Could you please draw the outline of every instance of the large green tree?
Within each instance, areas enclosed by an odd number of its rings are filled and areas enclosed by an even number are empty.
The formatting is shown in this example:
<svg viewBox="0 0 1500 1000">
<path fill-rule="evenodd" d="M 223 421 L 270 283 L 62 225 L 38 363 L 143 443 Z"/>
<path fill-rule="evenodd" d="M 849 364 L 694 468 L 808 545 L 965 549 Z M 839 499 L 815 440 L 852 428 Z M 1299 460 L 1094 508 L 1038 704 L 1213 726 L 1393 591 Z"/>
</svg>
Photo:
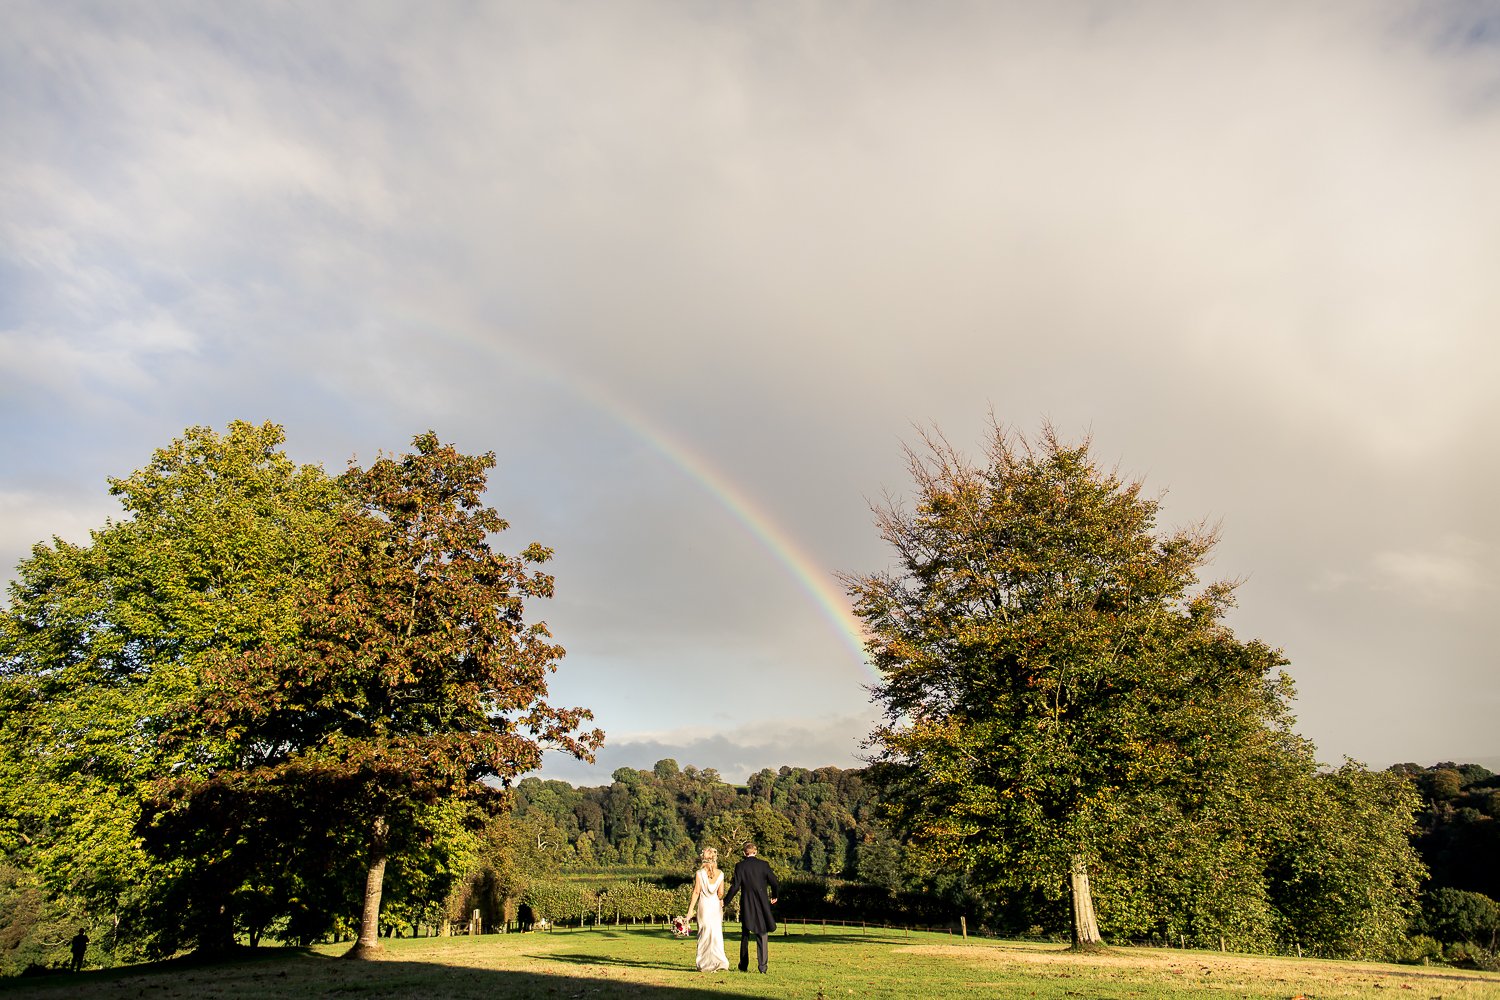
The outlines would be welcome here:
<svg viewBox="0 0 1500 1000">
<path fill-rule="evenodd" d="M 429 433 L 417 436 L 413 453 L 350 469 L 338 482 L 348 500 L 331 531 L 327 573 L 301 592 L 298 629 L 287 640 L 220 657 L 207 672 L 208 685 L 180 706 L 190 734 L 203 725 L 234 748 L 233 760 L 210 777 L 165 784 L 153 822 L 166 825 L 205 795 L 272 796 L 303 803 L 308 827 L 353 840 L 362 867 L 362 917 L 354 957 L 376 950 L 387 861 L 421 844 L 423 809 L 456 798 L 496 805 L 513 777 L 538 767 L 543 747 L 555 747 L 588 759 L 603 735 L 579 729 L 592 715 L 583 709 L 557 709 L 546 703 L 547 676 L 563 653 L 542 622 L 526 620 L 530 600 L 552 596 L 553 578 L 533 567 L 550 559 L 551 551 L 534 543 L 514 557 L 492 549 L 491 538 L 508 524 L 482 501 L 494 455 L 466 456 Z"/>
<path fill-rule="evenodd" d="M 1270 757 L 1286 723 L 1283 658 L 1264 643 L 1239 641 L 1222 620 L 1232 601 L 1231 585 L 1198 581 L 1217 537 L 1203 526 L 1164 533 L 1157 527 L 1159 504 L 1134 483 L 1096 466 L 1086 445 L 1066 445 L 1048 428 L 1033 442 L 994 426 L 983 464 L 973 464 L 935 433 L 907 453 L 916 491 L 910 510 L 891 501 L 876 508 L 877 526 L 898 557 L 896 571 L 847 578 L 869 636 L 868 650 L 883 679 L 874 690 L 888 721 L 873 734 L 899 827 L 908 834 L 912 856 L 932 870 L 964 870 L 974 886 L 996 893 L 1071 897 L 1075 947 L 1093 947 L 1101 941 L 1088 872 L 1128 871 L 1127 859 L 1169 870 L 1179 912 L 1232 913 L 1263 890 L 1261 875 L 1238 860 L 1257 835 L 1238 805 L 1262 778 L 1247 768 Z M 1153 929 L 1154 914 L 1128 913 L 1134 894 L 1104 893 L 1123 926 Z"/>
<path fill-rule="evenodd" d="M 160 743 L 169 706 L 199 689 L 208 660 L 215 655 L 283 641 L 297 632 L 299 583 L 322 573 L 327 533 L 343 500 L 336 484 L 317 467 L 295 465 L 280 449 L 285 436 L 277 425 L 233 422 L 225 433 L 194 426 L 130 476 L 108 480 L 125 513 L 92 533 L 88 544 L 40 543 L 19 565 L 0 624 L 0 852 L 63 909 L 111 915 L 107 946 L 123 956 L 149 935 L 147 917 L 169 872 L 146 855 L 135 832 L 143 790 L 164 773 L 202 773 L 222 763 L 228 746 L 201 731 L 170 749 Z M 107 940 L 102 927 L 90 936 Z"/>
</svg>

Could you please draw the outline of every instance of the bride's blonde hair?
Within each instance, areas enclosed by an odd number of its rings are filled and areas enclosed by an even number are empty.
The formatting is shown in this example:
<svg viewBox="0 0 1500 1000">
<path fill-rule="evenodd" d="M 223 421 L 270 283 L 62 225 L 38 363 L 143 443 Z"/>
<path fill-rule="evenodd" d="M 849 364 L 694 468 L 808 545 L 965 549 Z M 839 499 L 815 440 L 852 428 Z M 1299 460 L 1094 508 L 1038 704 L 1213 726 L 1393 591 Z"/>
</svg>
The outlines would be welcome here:
<svg viewBox="0 0 1500 1000">
<path fill-rule="evenodd" d="M 718 853 L 715 847 L 704 847 L 700 855 L 700 861 L 705 862 L 713 861 L 717 865 Z"/>
</svg>

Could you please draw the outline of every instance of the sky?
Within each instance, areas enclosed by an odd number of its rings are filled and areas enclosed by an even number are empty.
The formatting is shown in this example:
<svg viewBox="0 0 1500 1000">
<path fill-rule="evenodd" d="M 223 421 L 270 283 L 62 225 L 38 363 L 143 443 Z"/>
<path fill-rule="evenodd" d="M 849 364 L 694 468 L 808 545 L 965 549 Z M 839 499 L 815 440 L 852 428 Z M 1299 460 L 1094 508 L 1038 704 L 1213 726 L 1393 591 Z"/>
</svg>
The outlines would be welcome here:
<svg viewBox="0 0 1500 1000">
<path fill-rule="evenodd" d="M 1495 491 L 1500 484 L 1500 3 L 1143 3 L 146 3 L 3 0 L 0 79 L 0 556 L 6 575 L 40 539 L 79 541 L 120 511 L 104 480 L 133 471 L 189 426 L 270 420 L 285 426 L 290 456 L 335 470 L 403 449 L 423 430 L 497 460 L 489 499 L 512 524 L 500 547 L 552 546 L 558 596 L 534 609 L 568 651 L 551 685 L 554 702 L 590 706 L 609 740 L 593 767 L 550 755 L 542 775 L 590 785 L 667 756 L 738 780 L 763 766 L 857 766 L 878 709 L 838 574 L 891 568 L 869 505 L 911 489 L 901 448 L 931 426 L 977 456 L 991 420 L 1032 435 L 1047 422 L 1162 498 L 1164 530 L 1208 520 L 1223 530 L 1209 578 L 1242 580 L 1233 628 L 1285 651 L 1297 686 L 1299 727 L 1327 762 L 1500 761 Z"/>
</svg>

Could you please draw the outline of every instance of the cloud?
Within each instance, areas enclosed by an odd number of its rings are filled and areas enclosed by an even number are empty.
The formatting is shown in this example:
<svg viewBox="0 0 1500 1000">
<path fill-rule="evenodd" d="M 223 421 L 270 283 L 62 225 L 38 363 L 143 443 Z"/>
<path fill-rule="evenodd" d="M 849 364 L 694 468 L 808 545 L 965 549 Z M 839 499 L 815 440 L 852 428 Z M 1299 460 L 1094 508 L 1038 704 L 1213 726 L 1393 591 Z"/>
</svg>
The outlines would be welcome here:
<svg viewBox="0 0 1500 1000">
<path fill-rule="evenodd" d="M 0 495 L 0 558 L 6 567 L 13 567 L 38 543 L 50 543 L 54 536 L 74 545 L 89 544 L 91 530 L 102 527 L 106 516 L 120 513 L 116 502 L 79 503 L 73 495 L 53 495 L 4 491 Z"/>
<path fill-rule="evenodd" d="M 0 330 L 0 366 L 5 372 L 4 380 L 14 386 L 44 387 L 75 397 L 94 391 L 137 393 L 160 389 L 161 380 L 153 370 L 166 356 L 195 354 L 197 337 L 160 310 L 149 310 L 140 315 L 114 320 L 85 337 L 68 337 L 59 330 L 41 334 Z"/>
<path fill-rule="evenodd" d="M 592 766 L 550 752 L 541 773 L 542 778 L 565 780 L 579 786 L 608 784 L 614 771 L 622 767 L 649 770 L 659 760 L 671 758 L 681 766 L 716 769 L 727 782 L 741 783 L 751 774 L 767 766 L 817 767 L 830 766 L 845 768 L 865 766 L 862 745 L 876 723 L 860 714 L 809 719 L 788 718 L 759 723 L 732 726 L 721 731 L 703 727 L 689 727 L 661 733 L 634 733 L 607 742 Z"/>
<path fill-rule="evenodd" d="M 1484 556 L 1486 547 L 1475 539 L 1449 534 L 1425 546 L 1381 550 L 1371 555 L 1362 567 L 1351 571 L 1324 571 L 1314 585 L 1315 589 L 1326 590 L 1349 588 L 1388 594 L 1422 605 L 1466 609 L 1495 590 L 1494 573 Z"/>
<path fill-rule="evenodd" d="M 1467 604 L 1493 591 L 1494 585 L 1490 564 L 1483 558 L 1483 546 L 1475 540 L 1457 536 L 1447 536 L 1429 548 L 1377 552 L 1371 561 L 1375 587 L 1412 595 L 1422 601 L 1435 604 Z"/>
</svg>

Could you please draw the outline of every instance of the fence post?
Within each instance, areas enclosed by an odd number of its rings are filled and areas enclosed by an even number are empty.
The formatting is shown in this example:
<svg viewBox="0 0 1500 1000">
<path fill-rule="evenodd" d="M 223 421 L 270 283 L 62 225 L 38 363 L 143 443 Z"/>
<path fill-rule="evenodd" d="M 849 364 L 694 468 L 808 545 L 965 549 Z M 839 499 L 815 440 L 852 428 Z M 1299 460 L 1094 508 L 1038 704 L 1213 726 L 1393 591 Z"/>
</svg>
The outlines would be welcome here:
<svg viewBox="0 0 1500 1000">
<path fill-rule="evenodd" d="M 962 935 L 966 943 L 967 940 L 967 933 L 966 916 L 961 914 L 960 921 Z"/>
<path fill-rule="evenodd" d="M 1225 939 L 1221 934 L 1220 939 L 1220 947 L 1221 953 L 1226 951 L 1225 943 Z"/>
</svg>

